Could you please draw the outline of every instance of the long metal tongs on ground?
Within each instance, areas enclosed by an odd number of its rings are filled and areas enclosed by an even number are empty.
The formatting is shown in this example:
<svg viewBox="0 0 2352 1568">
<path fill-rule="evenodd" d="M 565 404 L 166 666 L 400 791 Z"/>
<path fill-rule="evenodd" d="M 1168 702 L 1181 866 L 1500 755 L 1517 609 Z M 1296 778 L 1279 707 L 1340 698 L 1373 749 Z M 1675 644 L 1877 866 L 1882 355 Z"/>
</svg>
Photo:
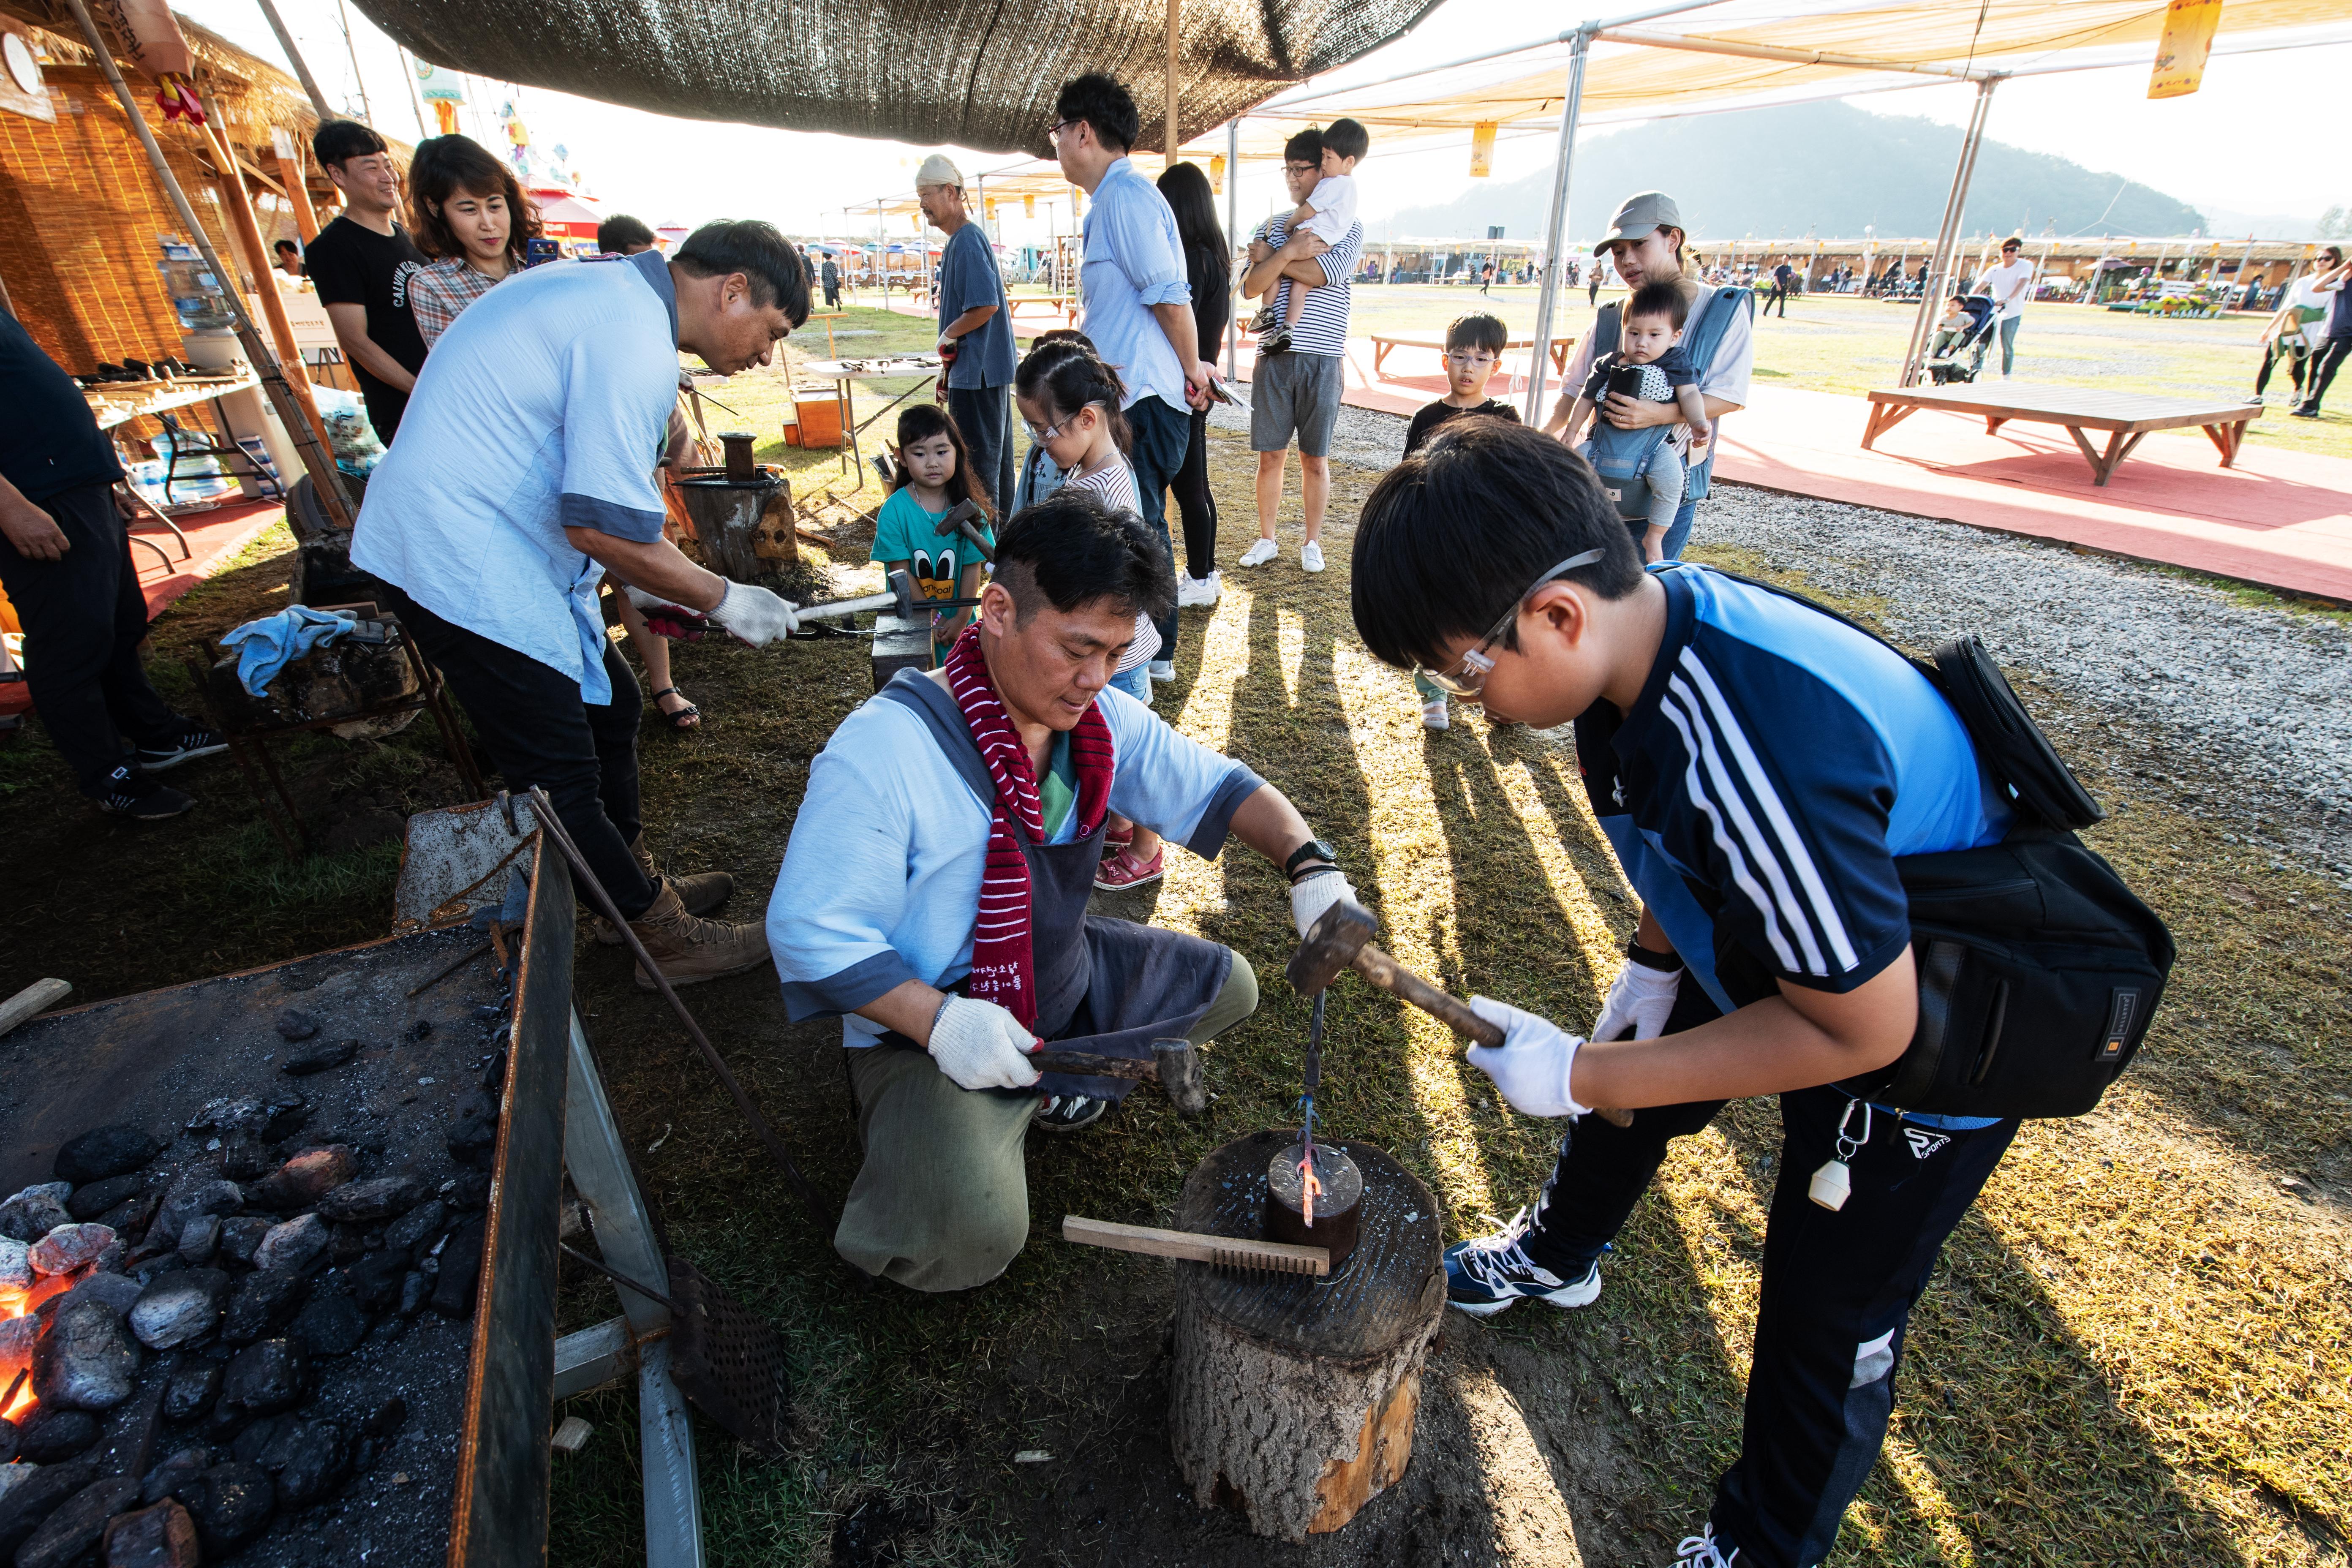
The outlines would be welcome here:
<svg viewBox="0 0 2352 1568">
<path fill-rule="evenodd" d="M 830 1237 L 834 1226 L 818 1196 L 781 1141 L 704 1033 L 563 828 L 544 789 L 534 784 L 528 795 L 540 826 L 559 847 L 632 953 L 637 964 L 651 978 L 768 1152 L 790 1181 L 821 1237 Z"/>
</svg>

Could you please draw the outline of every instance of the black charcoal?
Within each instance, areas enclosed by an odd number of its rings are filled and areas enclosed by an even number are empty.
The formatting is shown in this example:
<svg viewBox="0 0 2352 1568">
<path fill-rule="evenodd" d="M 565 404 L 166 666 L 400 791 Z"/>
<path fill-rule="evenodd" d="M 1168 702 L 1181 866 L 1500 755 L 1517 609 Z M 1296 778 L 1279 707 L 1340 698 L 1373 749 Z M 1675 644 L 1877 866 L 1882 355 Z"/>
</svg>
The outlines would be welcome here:
<svg viewBox="0 0 2352 1568">
<path fill-rule="evenodd" d="M 37 1529 L 68 1500 L 97 1479 L 95 1464 L 86 1460 L 45 1467 L 22 1467 L 27 1472 L 0 1495 L 0 1561 L 9 1561 Z"/>
<path fill-rule="evenodd" d="M 191 1479 L 173 1495 L 187 1508 L 197 1526 L 201 1543 L 207 1559 L 226 1555 L 264 1531 L 275 1510 L 275 1489 L 270 1478 L 256 1466 L 232 1461 L 214 1467 Z"/>
<path fill-rule="evenodd" d="M 100 1543 L 109 1520 L 137 1500 L 141 1485 L 135 1478 L 111 1477 L 90 1482 L 59 1505 L 16 1550 L 14 1561 L 17 1568 L 73 1568 Z"/>
<path fill-rule="evenodd" d="M 278 1163 L 268 1144 L 241 1136 L 226 1142 L 222 1155 L 222 1173 L 226 1178 L 241 1183 L 255 1182 L 269 1173 Z"/>
<path fill-rule="evenodd" d="M 339 1186 L 318 1200 L 317 1210 L 323 1218 L 340 1222 L 367 1222 L 383 1220 L 404 1213 L 422 1201 L 429 1190 L 425 1183 L 413 1175 L 396 1174 L 369 1178 Z"/>
<path fill-rule="evenodd" d="M 142 1283 L 121 1274 L 107 1272 L 102 1268 L 81 1279 L 68 1294 L 68 1299 L 100 1303 L 118 1319 L 123 1318 L 136 1302 L 144 1289 Z"/>
<path fill-rule="evenodd" d="M 439 1267 L 432 1302 L 435 1311 L 454 1319 L 468 1317 L 474 1311 L 484 1237 L 483 1222 L 472 1219 L 451 1235 L 438 1255 Z"/>
<path fill-rule="evenodd" d="M 310 1382 L 307 1353 L 298 1342 L 280 1337 L 248 1346 L 229 1362 L 222 1381 L 218 1402 L 250 1415 L 271 1414 L 292 1407 L 309 1394 Z"/>
<path fill-rule="evenodd" d="M 163 1145 L 141 1128 L 130 1124 L 117 1124 L 91 1130 L 66 1142 L 58 1150 L 52 1167 L 58 1178 L 79 1186 L 121 1175 L 144 1166 L 162 1152 Z"/>
<path fill-rule="evenodd" d="M 257 1269 L 303 1269 L 326 1251 L 331 1238 L 327 1224 L 315 1214 L 304 1214 L 276 1226 L 265 1236 L 251 1259 Z"/>
<path fill-rule="evenodd" d="M 212 1408 L 221 1384 L 225 1364 L 215 1361 L 200 1359 L 186 1362 L 174 1371 L 166 1388 L 162 1408 L 165 1419 L 175 1422 L 186 1422 L 203 1415 Z"/>
<path fill-rule="evenodd" d="M 273 1222 L 260 1215 L 238 1215 L 224 1218 L 220 1229 L 219 1252 L 223 1257 L 245 1264 L 250 1263 L 261 1239 L 272 1226 Z"/>
<path fill-rule="evenodd" d="M 283 1324 L 296 1309 L 306 1287 L 307 1275 L 297 1269 L 276 1269 L 253 1272 L 238 1281 L 223 1319 L 220 1331 L 225 1342 L 241 1345 L 261 1339 Z"/>
<path fill-rule="evenodd" d="M 181 1227 L 177 1254 L 182 1260 L 192 1265 L 200 1265 L 210 1260 L 217 1247 L 222 1221 L 218 1215 L 198 1215 L 185 1221 Z"/>
<path fill-rule="evenodd" d="M 380 1438 L 387 1437 L 395 1433 L 405 1421 L 407 1411 L 404 1398 L 394 1394 L 374 1406 L 362 1423 L 361 1431 L 366 1436 Z"/>
<path fill-rule="evenodd" d="M 289 1075 L 308 1076 L 340 1067 L 353 1059 L 358 1053 L 361 1043 L 356 1037 L 319 1042 L 290 1057 L 283 1065 L 281 1070 Z"/>
<path fill-rule="evenodd" d="M 416 1257 L 420 1247 L 429 1247 L 441 1232 L 447 1219 L 447 1206 L 437 1199 L 429 1199 L 384 1227 L 383 1246 Z"/>
<path fill-rule="evenodd" d="M 101 1424 L 96 1416 L 85 1411 L 39 1406 L 22 1426 L 18 1443 L 18 1458 L 34 1464 L 50 1465 L 79 1456 L 95 1445 L 102 1433 Z"/>
<path fill-rule="evenodd" d="M 352 1297 L 362 1308 L 374 1314 L 391 1310 L 401 1299 L 402 1280 L 409 1268 L 406 1255 L 386 1251 L 362 1257 L 348 1268 L 346 1275 Z"/>
<path fill-rule="evenodd" d="M 330 1358 L 349 1353 L 363 1342 L 369 1324 L 369 1318 L 341 1289 L 327 1289 L 322 1282 L 290 1325 L 290 1336 L 299 1340 L 312 1358 Z"/>
<path fill-rule="evenodd" d="M 71 1218 L 78 1221 L 98 1220 L 109 1210 L 139 1194 L 146 1185 L 144 1178 L 136 1173 L 103 1179 L 78 1187 L 66 1201 L 65 1206 Z"/>
<path fill-rule="evenodd" d="M 410 1272 L 401 1281 L 399 1306 L 399 1313 L 403 1318 L 415 1317 L 433 1297 L 433 1281 L 421 1272 Z"/>
<path fill-rule="evenodd" d="M 33 1349 L 32 1381 L 37 1398 L 46 1406 L 96 1411 L 110 1409 L 129 1397 L 138 1365 L 138 1351 L 116 1313 L 99 1300 L 69 1299 L 56 1313 L 49 1329 Z"/>
<path fill-rule="evenodd" d="M 228 1274 L 214 1268 L 187 1268 L 161 1276 L 143 1289 L 129 1311 L 129 1325 L 135 1338 L 152 1349 L 162 1350 L 185 1344 L 207 1333 L 221 1321 L 233 1287 Z"/>
<path fill-rule="evenodd" d="M 62 1200 L 71 1193 L 68 1185 L 63 1193 L 49 1190 L 64 1184 L 50 1184 L 23 1191 L 0 1204 L 0 1234 L 27 1245 L 37 1242 L 58 1226 L 73 1222 Z"/>
<path fill-rule="evenodd" d="M 201 1446 L 181 1447 L 150 1469 L 142 1480 L 141 1497 L 142 1501 L 152 1504 L 173 1494 L 186 1481 L 212 1466 L 212 1451 Z"/>
<path fill-rule="evenodd" d="M 103 1552 L 106 1568 L 198 1568 L 202 1559 L 197 1530 L 190 1514 L 176 1500 L 168 1499 L 110 1520 L 103 1535 Z"/>
<path fill-rule="evenodd" d="M 107 1247 L 118 1238 L 110 1226 L 93 1223 L 71 1223 L 56 1227 L 28 1247 L 28 1258 L 37 1274 L 52 1276 L 71 1273 L 95 1261 Z"/>
<path fill-rule="evenodd" d="M 289 1042 L 298 1042 L 309 1039 L 319 1032 L 320 1026 L 317 1020 L 308 1014 L 293 1008 L 289 1008 L 280 1012 L 274 1022 L 274 1027 L 280 1037 Z"/>
<path fill-rule="evenodd" d="M 343 1478 L 350 1461 L 350 1447 L 341 1428 L 331 1421 L 289 1421 L 278 1434 L 268 1453 L 258 1463 L 275 1476 L 278 1507 L 286 1511 L 309 1506 L 329 1494 Z"/>
<path fill-rule="evenodd" d="M 236 1184 L 222 1179 L 205 1167 L 188 1172 L 171 1184 L 153 1220 L 152 1233 L 175 1243 L 187 1221 L 200 1215 L 229 1215 L 244 1205 L 244 1194 Z"/>
</svg>

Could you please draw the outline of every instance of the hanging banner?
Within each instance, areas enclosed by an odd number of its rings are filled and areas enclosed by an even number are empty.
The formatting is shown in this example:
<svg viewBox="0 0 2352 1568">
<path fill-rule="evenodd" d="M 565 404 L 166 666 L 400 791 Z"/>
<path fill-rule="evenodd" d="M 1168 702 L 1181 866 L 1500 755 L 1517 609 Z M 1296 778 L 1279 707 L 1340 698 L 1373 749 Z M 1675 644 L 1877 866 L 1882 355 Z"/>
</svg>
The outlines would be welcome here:
<svg viewBox="0 0 2352 1568">
<path fill-rule="evenodd" d="M 95 0 L 90 8 L 109 34 L 119 53 L 144 75 L 158 81 L 167 74 L 192 75 L 196 63 L 165 0 Z"/>
<path fill-rule="evenodd" d="M 1210 172 L 1213 193 L 1221 196 L 1223 193 L 1223 184 L 1227 163 L 1226 158 L 1220 154 L 1212 156 L 1210 163 Z"/>
<path fill-rule="evenodd" d="M 426 102 L 463 104 L 469 100 L 462 73 L 435 66 L 419 59 L 415 66 L 419 95 Z"/>
<path fill-rule="evenodd" d="M 1474 125 L 1469 173 L 1471 177 L 1484 178 L 1491 176 L 1492 157 L 1498 128 L 1497 122 L 1483 122 Z"/>
<path fill-rule="evenodd" d="M 1024 194 L 1022 198 L 1024 218 L 1034 218 L 1035 215 L 1035 196 L 1032 194 Z"/>
<path fill-rule="evenodd" d="M 2156 55 L 2147 96 L 2151 100 L 2189 95 L 2198 91 L 2221 18 L 2223 0 L 2170 0 Z"/>
</svg>

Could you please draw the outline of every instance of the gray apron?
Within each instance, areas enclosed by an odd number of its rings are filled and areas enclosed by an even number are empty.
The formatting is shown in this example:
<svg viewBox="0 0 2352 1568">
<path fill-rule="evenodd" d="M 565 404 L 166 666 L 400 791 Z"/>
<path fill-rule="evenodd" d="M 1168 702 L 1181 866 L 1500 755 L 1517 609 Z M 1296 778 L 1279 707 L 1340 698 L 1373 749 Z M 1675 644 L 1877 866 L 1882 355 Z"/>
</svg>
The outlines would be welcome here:
<svg viewBox="0 0 2352 1568">
<path fill-rule="evenodd" d="M 1070 1049 L 1145 1061 L 1152 1059 L 1151 1041 L 1189 1036 L 1225 985 L 1234 955 L 1228 949 L 1192 935 L 1087 913 L 1107 825 L 1066 846 L 1034 844 L 1017 816 L 1011 826 L 1031 878 L 1033 973 L 1039 1006 L 1033 1027 L 1038 1037 Z M 919 671 L 901 670 L 879 695 L 915 711 L 984 808 L 992 811 L 995 785 L 953 696 Z M 992 1091 L 1024 1096 L 1079 1094 L 1117 1101 L 1136 1088 L 1133 1079 L 1048 1072 L 1031 1089 Z M 921 1049 L 908 1037 L 886 1031 L 880 1038 L 885 1045 Z"/>
</svg>

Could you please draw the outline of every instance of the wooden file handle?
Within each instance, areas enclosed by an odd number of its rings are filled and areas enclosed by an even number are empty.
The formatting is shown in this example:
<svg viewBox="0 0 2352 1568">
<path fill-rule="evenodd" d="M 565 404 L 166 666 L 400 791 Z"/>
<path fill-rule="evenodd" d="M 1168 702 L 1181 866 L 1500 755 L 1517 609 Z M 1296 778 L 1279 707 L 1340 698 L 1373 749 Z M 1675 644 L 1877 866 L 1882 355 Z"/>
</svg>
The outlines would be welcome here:
<svg viewBox="0 0 2352 1568">
<path fill-rule="evenodd" d="M 1132 1226 L 1066 1215 L 1062 1233 L 1066 1241 L 1129 1252 L 1257 1270 L 1327 1277 L 1330 1271 L 1328 1248 Z"/>
<path fill-rule="evenodd" d="M 1489 1047 L 1501 1047 L 1507 1037 L 1503 1028 L 1478 1016 L 1465 1004 L 1404 968 L 1377 945 L 1366 942 L 1353 960 L 1352 967 L 1368 981 L 1432 1015 L 1461 1036 Z M 1618 1108 L 1595 1108 L 1596 1113 L 1618 1127 L 1631 1127 L 1633 1113 Z"/>
</svg>

